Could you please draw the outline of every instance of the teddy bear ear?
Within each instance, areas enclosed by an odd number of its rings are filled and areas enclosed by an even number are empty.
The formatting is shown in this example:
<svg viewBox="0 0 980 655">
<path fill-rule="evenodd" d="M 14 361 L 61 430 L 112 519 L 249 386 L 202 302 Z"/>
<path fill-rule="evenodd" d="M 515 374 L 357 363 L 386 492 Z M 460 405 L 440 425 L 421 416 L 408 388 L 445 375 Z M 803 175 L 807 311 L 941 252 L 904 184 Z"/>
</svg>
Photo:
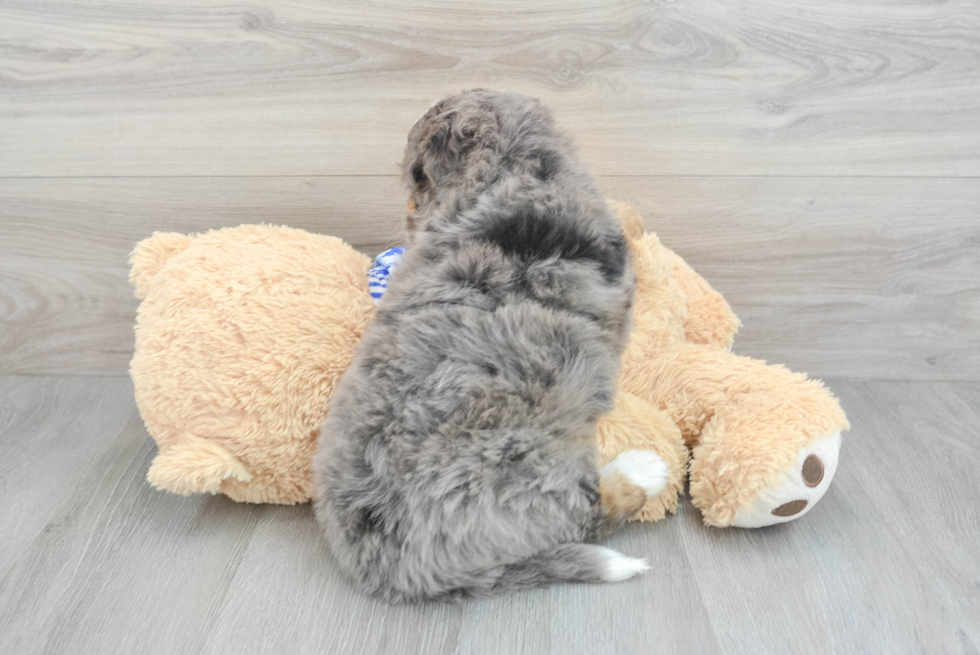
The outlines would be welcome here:
<svg viewBox="0 0 980 655">
<path fill-rule="evenodd" d="M 625 235 L 629 241 L 634 241 L 643 236 L 644 230 L 642 217 L 630 205 L 616 201 L 609 201 L 620 222 Z"/>
<path fill-rule="evenodd" d="M 155 232 L 152 236 L 140 242 L 130 255 L 129 262 L 131 266 L 129 279 L 135 290 L 136 297 L 140 299 L 145 298 L 149 291 L 152 279 L 163 267 L 170 258 L 186 249 L 191 242 L 192 238 L 186 235 L 177 233 Z"/>
</svg>

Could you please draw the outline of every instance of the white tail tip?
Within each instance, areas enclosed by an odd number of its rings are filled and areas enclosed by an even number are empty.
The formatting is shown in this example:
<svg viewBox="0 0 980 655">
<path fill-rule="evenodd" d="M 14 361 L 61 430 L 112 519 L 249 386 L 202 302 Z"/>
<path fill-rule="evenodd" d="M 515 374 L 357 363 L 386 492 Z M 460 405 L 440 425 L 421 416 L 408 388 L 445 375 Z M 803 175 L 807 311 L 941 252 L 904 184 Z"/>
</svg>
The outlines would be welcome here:
<svg viewBox="0 0 980 655">
<path fill-rule="evenodd" d="M 607 582 L 617 582 L 626 580 L 646 571 L 651 568 L 644 559 L 635 558 L 629 557 L 611 549 L 604 548 L 602 555 L 604 559 L 602 575 L 602 579 Z"/>
</svg>

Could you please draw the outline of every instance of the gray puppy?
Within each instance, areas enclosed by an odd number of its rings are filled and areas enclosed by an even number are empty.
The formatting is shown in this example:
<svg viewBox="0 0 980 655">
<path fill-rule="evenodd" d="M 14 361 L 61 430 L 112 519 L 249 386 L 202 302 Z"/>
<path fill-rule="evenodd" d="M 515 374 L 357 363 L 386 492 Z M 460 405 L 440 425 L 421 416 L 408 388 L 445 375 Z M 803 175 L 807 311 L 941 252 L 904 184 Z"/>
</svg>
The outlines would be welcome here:
<svg viewBox="0 0 980 655">
<path fill-rule="evenodd" d="M 599 472 L 595 436 L 597 418 L 612 407 L 620 354 L 628 338 L 634 278 L 625 237 L 605 201 L 546 110 L 535 100 L 518 94 L 476 90 L 436 102 L 410 131 L 403 164 L 405 180 L 411 190 L 408 224 L 411 244 L 332 399 L 315 458 L 316 512 L 338 564 L 362 590 L 390 600 L 453 599 L 489 595 L 561 581 L 619 581 L 647 569 L 646 563 L 592 543 L 622 524 L 665 485 L 666 467 L 653 452 L 629 451 Z"/>
</svg>

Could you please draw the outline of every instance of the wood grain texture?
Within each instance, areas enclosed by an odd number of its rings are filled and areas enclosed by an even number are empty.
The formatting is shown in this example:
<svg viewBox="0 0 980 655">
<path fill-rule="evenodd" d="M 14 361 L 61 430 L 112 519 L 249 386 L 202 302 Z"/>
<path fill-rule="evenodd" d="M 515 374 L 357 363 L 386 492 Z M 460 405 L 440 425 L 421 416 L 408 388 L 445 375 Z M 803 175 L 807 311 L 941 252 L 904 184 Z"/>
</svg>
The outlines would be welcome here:
<svg viewBox="0 0 980 655">
<path fill-rule="evenodd" d="M 6 573 L 5 564 L 16 560 L 37 534 L 42 533 L 54 537 L 75 520 L 73 505 L 61 515 L 54 517 L 54 507 L 66 500 L 75 485 L 84 484 L 89 477 L 112 466 L 124 454 L 117 439 L 120 433 L 139 421 L 126 397 L 132 385 L 125 379 L 110 379 L 93 386 L 86 385 L 84 381 L 52 378 L 3 378 L 0 391 L 0 495 L 4 508 L 2 538 L 0 542 L 0 576 Z"/>
<path fill-rule="evenodd" d="M 141 423 L 132 398 L 132 385 L 123 378 L 21 379 L 20 400 L 3 399 L 4 410 L 17 417 L 18 430 L 4 428 L 0 436 L 0 460 L 21 459 L 18 475 L 8 483 L 18 495 L 5 495 L 0 520 L 5 536 L 20 528 L 20 547 L 0 561 L 0 653 L 77 653 L 194 652 L 205 633 L 212 605 L 219 605 L 262 506 L 237 506 L 234 512 L 219 507 L 235 503 L 216 497 L 183 498 L 153 491 L 144 478 L 155 448 Z M 120 426 L 119 416 L 129 419 Z"/>
<path fill-rule="evenodd" d="M 736 339 L 736 352 L 786 364 L 819 377 L 915 379 L 980 379 L 980 182 L 971 179 L 699 178 L 604 177 L 600 181 L 609 196 L 634 204 L 654 230 L 726 296 L 745 325 Z M 281 223 L 338 236 L 371 255 L 400 242 L 405 195 L 394 177 L 244 178 L 0 179 L 2 238 L 0 248 L 0 374 L 126 374 L 132 347 L 136 302 L 127 279 L 127 257 L 136 242 L 157 230 L 191 232 L 249 222 Z"/>
<path fill-rule="evenodd" d="M 696 178 L 671 179 L 603 178 L 604 189 L 612 197 L 631 203 L 645 218 L 647 228 L 654 231 L 724 295 L 744 324 L 735 339 L 734 352 L 783 364 L 818 377 L 909 379 L 980 379 L 980 179 Z"/>
<path fill-rule="evenodd" d="M 128 0 L 112 3 L 9 0 L 0 7 L 0 176 L 392 174 L 409 127 L 434 99 L 466 87 L 489 86 L 523 91 L 541 97 L 575 136 L 598 174 L 980 176 L 980 9 L 973 0 L 887 2 L 839 0 L 817 3 L 760 0 L 734 5 L 727 0 L 694 0 L 690 2 L 515 0 L 335 1 L 297 0 L 287 3 L 257 0 L 241 6 L 217 0 Z"/>
<path fill-rule="evenodd" d="M 108 378 L 0 378 L 0 462 L 5 503 L 0 504 L 0 535 L 15 535 L 16 547 L 0 547 L 0 652 L 13 654 L 245 653 L 484 654 L 647 654 L 653 652 L 749 655 L 795 653 L 975 653 L 980 647 L 980 506 L 980 383 L 832 381 L 852 421 L 834 483 L 821 505 L 800 521 L 760 530 L 705 528 L 687 499 L 676 516 L 652 525 L 631 525 L 608 545 L 650 561 L 654 570 L 637 580 L 617 585 L 565 585 L 461 605 L 388 606 L 355 593 L 332 566 L 309 508 L 241 505 L 220 497 L 179 497 L 150 489 L 144 478 L 154 447 L 138 421 L 128 380 Z"/>
</svg>

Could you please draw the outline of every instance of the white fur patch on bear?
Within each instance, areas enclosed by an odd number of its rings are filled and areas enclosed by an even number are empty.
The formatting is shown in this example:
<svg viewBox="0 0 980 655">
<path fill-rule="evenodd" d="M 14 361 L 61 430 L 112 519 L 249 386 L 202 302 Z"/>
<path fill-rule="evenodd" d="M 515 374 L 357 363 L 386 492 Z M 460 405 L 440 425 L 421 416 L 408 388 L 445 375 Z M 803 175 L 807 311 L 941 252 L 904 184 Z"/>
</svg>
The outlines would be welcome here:
<svg viewBox="0 0 980 655">
<path fill-rule="evenodd" d="M 630 481 L 644 489 L 648 497 L 656 496 L 666 488 L 668 474 L 668 466 L 657 453 L 649 450 L 630 450 L 622 453 L 601 469 L 600 474 L 604 476 L 617 472 L 624 474 Z"/>
</svg>

